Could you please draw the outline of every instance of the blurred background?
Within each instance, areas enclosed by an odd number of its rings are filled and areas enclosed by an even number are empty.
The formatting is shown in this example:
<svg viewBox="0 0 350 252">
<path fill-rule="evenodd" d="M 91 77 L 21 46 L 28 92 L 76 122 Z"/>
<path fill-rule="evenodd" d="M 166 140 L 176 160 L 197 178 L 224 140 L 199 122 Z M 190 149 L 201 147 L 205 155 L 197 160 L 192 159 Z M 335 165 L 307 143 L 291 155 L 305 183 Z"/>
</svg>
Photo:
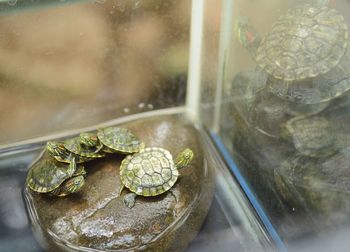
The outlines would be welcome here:
<svg viewBox="0 0 350 252">
<path fill-rule="evenodd" d="M 7 12 L 2 11 L 0 18 L 0 145 L 49 134 L 57 131 L 88 126 L 124 115 L 183 104 L 186 91 L 188 60 L 191 1 L 183 0 L 177 1 L 143 0 L 117 0 L 107 1 L 100 0 L 92 2 L 65 3 L 54 7 L 34 8 L 24 11 Z M 1 5 L 9 10 L 21 7 L 21 2 L 6 1 Z"/>
<path fill-rule="evenodd" d="M 0 148 L 15 142 L 94 125 L 123 116 L 148 111 L 185 105 L 190 49 L 191 10 L 193 0 L 104 0 L 86 1 L 44 0 L 0 0 Z M 295 244 L 289 247 L 290 251 L 310 251 L 311 246 L 320 251 L 347 251 L 349 226 L 349 189 L 329 195 L 330 187 L 324 187 L 322 193 L 314 193 L 311 183 L 301 184 L 311 192 L 300 198 L 317 209 L 310 212 L 308 208 L 297 207 L 283 198 L 283 192 L 278 192 L 273 181 L 275 167 L 268 166 L 269 170 L 260 169 L 262 156 L 253 155 L 257 162 L 242 158 L 241 163 L 237 162 L 240 156 L 231 142 L 237 134 L 233 133 L 235 122 L 230 112 L 233 102 L 240 101 L 232 90 L 233 81 L 240 72 L 255 69 L 256 64 L 247 50 L 241 46 L 234 32 L 234 25 L 240 17 L 248 17 L 260 34 L 266 34 L 278 18 L 290 8 L 299 3 L 307 3 L 314 0 L 206 0 L 204 10 L 200 90 L 200 119 L 211 134 L 220 133 L 224 143 L 237 163 L 241 171 L 252 186 L 253 191 L 284 241 Z M 21 190 L 28 164 L 34 157 L 33 153 L 16 161 L 2 161 L 0 179 L 1 202 L 0 215 L 0 251 L 19 251 L 12 246 L 27 247 L 33 239 L 27 230 L 29 226 L 21 196 Z M 191 246 L 192 250 L 204 248 L 215 250 L 217 244 L 227 241 L 227 251 L 232 251 L 232 244 L 241 239 L 238 231 L 233 235 L 221 222 L 215 232 L 209 233 L 217 243 L 206 244 L 207 234 L 200 234 Z M 349 0 L 338 0 L 335 8 L 344 16 L 346 23 L 350 23 Z M 215 209 L 215 202 L 204 227 L 213 220 L 220 222 L 224 214 Z M 240 230 L 245 218 L 230 218 Z M 252 137 L 252 144 L 248 150 L 260 149 L 255 141 L 258 137 Z M 349 171 L 348 163 L 337 169 L 345 172 Z M 229 194 L 229 203 L 237 204 L 233 195 Z M 271 181 L 263 179 L 268 170 L 271 174 Z M 262 146 L 281 146 L 264 141 Z M 33 245 L 31 251 L 38 251 L 37 245 Z M 228 173 L 227 179 L 233 179 L 232 173 Z M 23 239 L 14 238 L 23 233 Z M 270 149 L 271 156 L 277 156 Z M 9 244 L 8 250 L 4 244 Z"/>
</svg>

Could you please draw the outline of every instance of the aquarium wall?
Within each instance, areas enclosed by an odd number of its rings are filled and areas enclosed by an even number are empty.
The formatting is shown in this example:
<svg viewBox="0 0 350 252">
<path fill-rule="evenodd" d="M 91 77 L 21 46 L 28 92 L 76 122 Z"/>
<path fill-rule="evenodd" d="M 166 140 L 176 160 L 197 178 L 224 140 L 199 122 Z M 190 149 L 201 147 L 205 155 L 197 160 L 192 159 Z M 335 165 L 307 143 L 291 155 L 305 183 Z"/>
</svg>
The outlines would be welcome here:
<svg viewBox="0 0 350 252">
<path fill-rule="evenodd" d="M 222 10 L 219 24 L 215 33 L 217 48 L 215 60 L 205 60 L 211 55 L 209 38 L 205 34 L 202 65 L 201 114 L 202 120 L 217 147 L 263 223 L 272 239 L 280 250 L 305 251 L 317 249 L 323 251 L 341 251 L 349 244 L 344 237 L 349 224 L 349 167 L 348 114 L 349 108 L 348 97 L 350 70 L 348 57 L 350 1 L 245 1 L 222 1 Z"/>
<path fill-rule="evenodd" d="M 207 130 L 210 121 L 218 115 L 213 113 L 199 114 L 203 108 L 212 109 L 218 100 L 213 89 L 224 68 L 222 62 L 222 30 L 227 21 L 227 1 L 155 1 L 131 0 L 99 1 L 12 1 L 0 1 L 1 50 L 0 77 L 0 181 L 0 251 L 214 251 L 255 251 L 272 250 L 276 247 L 246 195 L 221 157 L 222 151 L 216 147 Z M 205 106 L 199 100 L 206 97 Z"/>
<path fill-rule="evenodd" d="M 280 0 L 160 1 L 156 0 L 36 1 L 0 1 L 0 141 L 0 251 L 118 251 L 127 250 L 164 251 L 309 251 L 344 251 L 348 247 L 350 166 L 349 125 L 350 60 L 349 49 L 350 2 L 346 0 Z"/>
<path fill-rule="evenodd" d="M 183 106 L 185 97 L 188 66 L 191 1 L 161 1 L 117 0 L 108 1 L 1 1 L 0 6 L 1 45 L 0 96 L 0 113 L 1 127 L 0 145 L 4 145 L 46 135 L 93 125 L 122 116 L 163 108 Z"/>
</svg>

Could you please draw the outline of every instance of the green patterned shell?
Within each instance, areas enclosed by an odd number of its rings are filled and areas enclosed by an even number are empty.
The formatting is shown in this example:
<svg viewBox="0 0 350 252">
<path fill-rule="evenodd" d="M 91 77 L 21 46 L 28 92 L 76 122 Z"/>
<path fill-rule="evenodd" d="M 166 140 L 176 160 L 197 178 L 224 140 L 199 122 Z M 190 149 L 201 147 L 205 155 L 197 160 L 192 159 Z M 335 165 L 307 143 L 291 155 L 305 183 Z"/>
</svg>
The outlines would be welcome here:
<svg viewBox="0 0 350 252">
<path fill-rule="evenodd" d="M 336 151 L 336 135 L 335 135 L 331 124 L 326 118 L 319 116 L 313 116 L 311 117 L 296 117 L 292 119 L 287 122 L 286 127 L 292 137 L 295 148 L 302 154 L 306 156 L 317 157 L 330 155 Z"/>
<path fill-rule="evenodd" d="M 75 137 L 62 142 L 64 143 L 64 147 L 69 151 L 79 156 L 90 158 L 98 158 L 106 156 L 104 155 L 106 154 L 100 151 L 102 146 L 96 146 L 89 148 L 87 148 L 81 145 L 80 138 L 81 137 Z"/>
<path fill-rule="evenodd" d="M 346 51 L 348 35 L 347 26 L 342 15 L 337 11 L 326 6 L 320 6 L 302 5 L 290 10 L 275 23 L 272 29 L 262 40 L 257 50 L 256 60 L 261 68 L 277 79 L 291 81 L 314 77 L 327 72 L 338 64 Z"/>
<path fill-rule="evenodd" d="M 350 89 L 350 59 L 348 55 L 345 55 L 339 64 L 328 72 L 311 79 L 307 79 L 293 83 L 286 81 L 282 81 L 271 78 L 269 80 L 269 90 L 276 96 L 285 100 L 304 105 L 305 104 L 318 104 L 330 101 L 332 99 L 340 96 Z"/>
<path fill-rule="evenodd" d="M 75 170 L 69 165 L 57 161 L 45 152 L 30 168 L 27 175 L 26 183 L 29 188 L 34 191 L 42 193 L 50 192 L 54 190 L 60 186 L 66 179 L 70 178 L 74 174 Z"/>
<path fill-rule="evenodd" d="M 173 158 L 170 152 L 162 148 L 152 147 L 154 148 L 146 148 L 140 152 L 130 156 L 128 156 L 122 161 L 120 169 L 120 175 L 122 183 L 125 186 L 131 191 L 138 195 L 147 196 L 153 196 L 161 194 L 169 190 L 174 185 L 178 178 L 179 172 L 175 166 Z"/>
<path fill-rule="evenodd" d="M 46 149 L 51 156 L 52 157 L 56 159 L 57 161 L 65 163 L 72 163 L 74 158 L 75 163 L 83 163 L 88 161 L 92 159 L 93 158 L 78 155 L 66 149 L 64 142 L 53 141 L 49 141 L 48 143 L 47 141 Z M 56 149 L 59 151 L 54 151 L 51 149 Z"/>
<path fill-rule="evenodd" d="M 105 146 L 104 151 L 111 153 L 113 152 L 130 153 L 134 153 L 139 151 L 142 146 L 142 143 L 132 132 L 125 128 L 115 127 L 109 127 L 102 129 L 98 130 L 97 136 L 101 143 Z"/>
</svg>

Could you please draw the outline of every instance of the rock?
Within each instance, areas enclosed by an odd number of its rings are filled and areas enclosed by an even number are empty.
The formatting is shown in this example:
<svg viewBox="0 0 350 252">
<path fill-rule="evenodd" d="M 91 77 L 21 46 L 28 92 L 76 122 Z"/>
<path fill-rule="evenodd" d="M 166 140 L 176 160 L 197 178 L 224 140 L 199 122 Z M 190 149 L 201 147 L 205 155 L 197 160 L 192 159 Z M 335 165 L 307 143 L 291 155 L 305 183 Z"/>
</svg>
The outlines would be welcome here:
<svg viewBox="0 0 350 252">
<path fill-rule="evenodd" d="M 325 225 L 334 226 L 342 223 L 347 220 L 350 212 L 349 197 L 350 185 L 349 181 L 350 175 L 350 146 L 341 148 L 335 155 L 324 158 L 310 158 L 296 155 L 291 157 L 281 164 L 279 168 L 275 170 L 275 176 L 277 187 L 281 194 L 287 201 L 296 206 L 301 204 L 304 209 L 308 210 L 309 218 L 315 219 L 315 226 L 319 227 Z"/>
<path fill-rule="evenodd" d="M 181 177 L 170 191 L 160 196 L 147 198 L 138 196 L 134 207 L 130 209 L 123 204 L 123 197 L 117 197 L 120 188 L 119 173 L 119 165 L 124 156 L 114 155 L 88 163 L 86 168 L 87 172 L 86 183 L 80 192 L 63 198 L 53 197 L 46 194 L 39 194 L 26 189 L 25 196 L 34 234 L 44 248 L 50 251 L 75 251 L 91 249 L 95 251 L 119 251 L 123 250 L 164 251 L 183 251 L 195 236 L 201 226 L 209 208 L 213 194 L 213 186 L 212 167 L 205 157 L 199 134 L 190 122 L 179 116 L 162 116 L 138 120 L 122 125 L 130 129 L 145 142 L 147 146 L 156 146 L 168 149 L 174 156 L 186 147 L 192 148 L 195 156 L 190 166 L 180 171 Z M 129 192 L 124 190 L 123 195 Z"/>
</svg>

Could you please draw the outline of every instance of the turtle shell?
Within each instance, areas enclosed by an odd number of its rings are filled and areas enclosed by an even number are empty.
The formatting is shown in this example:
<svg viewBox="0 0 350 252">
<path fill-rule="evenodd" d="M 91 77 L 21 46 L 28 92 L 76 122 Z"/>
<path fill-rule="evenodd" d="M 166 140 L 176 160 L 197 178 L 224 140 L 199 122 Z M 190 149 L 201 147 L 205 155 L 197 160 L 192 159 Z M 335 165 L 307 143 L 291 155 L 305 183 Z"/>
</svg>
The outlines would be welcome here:
<svg viewBox="0 0 350 252">
<path fill-rule="evenodd" d="M 71 166 L 61 162 L 56 161 L 54 158 L 52 158 L 46 151 L 30 168 L 27 175 L 26 183 L 28 187 L 32 190 L 37 192 L 44 193 L 50 192 L 59 187 L 65 180 L 69 178 L 74 174 L 75 170 Z"/>
<path fill-rule="evenodd" d="M 307 104 L 293 103 L 278 97 L 269 92 L 268 88 L 266 86 L 267 78 L 267 73 L 259 67 L 253 71 L 246 71 L 238 73 L 233 81 L 231 97 L 234 97 L 235 103 L 240 109 L 241 116 L 247 119 L 247 123 L 258 130 L 261 133 L 270 137 L 279 138 L 281 133 L 281 125 L 285 124 L 287 121 L 296 116 L 314 115 L 322 111 L 328 107 L 330 102 L 326 102 L 315 104 Z"/>
<path fill-rule="evenodd" d="M 315 157 L 326 156 L 332 154 L 336 151 L 336 136 L 332 127 L 331 123 L 325 118 L 320 116 L 304 117 L 296 117 L 288 121 L 286 125 L 286 128 L 291 136 L 295 147 L 300 153 L 306 156 Z"/>
<path fill-rule="evenodd" d="M 317 104 L 329 101 L 340 96 L 350 89 L 350 59 L 348 55 L 346 55 L 337 66 L 328 72 L 320 75 L 312 79 L 306 79 L 302 81 L 296 82 L 285 81 L 277 80 L 269 77 L 268 84 L 269 91 L 282 99 L 301 104 Z"/>
<path fill-rule="evenodd" d="M 56 145 L 59 150 L 59 154 L 51 152 L 47 146 L 46 149 L 47 149 L 49 154 L 57 160 L 57 161 L 65 163 L 72 163 L 73 158 L 75 158 L 75 162 L 78 163 L 83 163 L 88 161 L 92 159 L 93 158 L 87 157 L 83 157 L 85 156 L 78 155 L 66 149 L 65 144 L 66 143 L 62 142 L 51 141 L 51 145 L 52 144 Z"/>
<path fill-rule="evenodd" d="M 124 128 L 116 127 L 110 127 L 98 130 L 97 134 L 98 138 L 103 145 L 107 147 L 103 150 L 109 153 L 117 152 L 126 153 L 134 153 L 139 151 L 142 145 L 140 140 L 132 133 L 128 129 Z"/>
<path fill-rule="evenodd" d="M 174 163 L 173 158 L 169 151 L 162 148 L 153 147 L 151 148 L 146 148 L 140 152 L 130 156 L 128 156 L 122 161 L 120 169 L 120 177 L 123 185 L 127 187 L 131 191 L 138 195 L 147 196 L 153 196 L 161 194 L 169 190 L 174 185 L 178 178 L 179 173 Z"/>
<path fill-rule="evenodd" d="M 271 31 L 263 38 L 257 50 L 256 59 L 258 65 L 275 78 L 291 81 L 314 77 L 327 72 L 338 64 L 346 51 L 348 35 L 347 26 L 343 17 L 339 12 L 326 6 L 320 6 L 302 5 L 291 9 L 274 24 Z"/>
<path fill-rule="evenodd" d="M 302 204 L 303 209 L 310 209 L 312 206 L 312 217 L 318 216 L 314 214 L 324 213 L 327 212 L 328 216 L 333 216 L 337 212 L 342 212 L 342 214 L 334 216 L 348 217 L 350 185 L 349 183 L 350 175 L 350 171 L 349 167 L 350 161 L 350 147 L 340 148 L 336 154 L 326 158 L 316 159 L 298 155 L 292 155 L 281 164 L 282 165 L 274 170 L 274 174 L 277 188 L 286 201 L 294 205 Z M 345 208 L 348 211 L 344 213 Z M 316 208 L 319 211 L 315 212 Z"/>
<path fill-rule="evenodd" d="M 64 147 L 69 151 L 79 156 L 91 158 L 97 158 L 104 157 L 105 155 L 105 153 L 101 152 L 102 146 L 95 146 L 88 148 L 83 146 L 80 141 L 80 137 L 75 137 L 62 142 L 64 143 Z"/>
</svg>

